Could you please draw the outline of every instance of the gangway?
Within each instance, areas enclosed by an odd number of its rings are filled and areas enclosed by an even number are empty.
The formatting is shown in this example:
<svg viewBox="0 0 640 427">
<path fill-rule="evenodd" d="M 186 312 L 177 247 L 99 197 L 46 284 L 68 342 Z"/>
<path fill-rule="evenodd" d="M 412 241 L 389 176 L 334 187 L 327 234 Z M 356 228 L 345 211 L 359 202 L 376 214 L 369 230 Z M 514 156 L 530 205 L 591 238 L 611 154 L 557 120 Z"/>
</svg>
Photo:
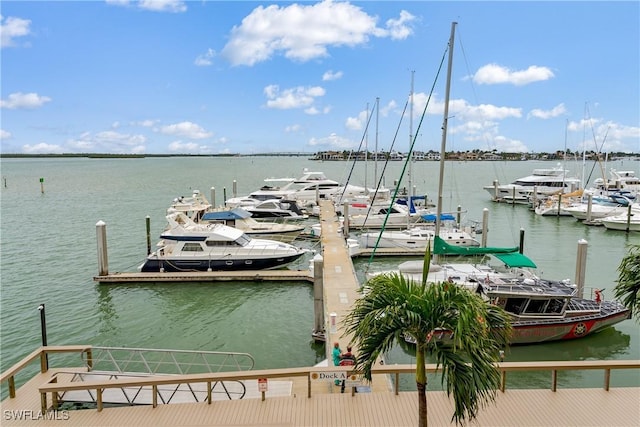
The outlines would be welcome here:
<svg viewBox="0 0 640 427">
<path fill-rule="evenodd" d="M 255 364 L 253 357 L 246 353 L 175 350 L 116 347 L 93 347 L 90 355 L 82 352 L 81 359 L 86 371 L 58 371 L 56 375 L 59 382 L 81 382 L 123 379 L 129 379 L 152 376 L 244 371 L 253 369 Z M 201 402 L 206 400 L 208 393 L 206 384 L 180 384 L 158 388 L 158 396 L 163 404 L 174 403 Z M 137 387 L 106 389 L 102 397 L 102 403 L 113 405 L 143 405 L 152 404 L 152 387 Z M 218 381 L 211 384 L 210 392 L 213 400 L 229 400 L 259 397 L 257 383 L 253 387 L 250 381 Z M 59 401 L 74 406 L 96 403 L 95 393 L 88 391 L 69 391 L 59 395 Z M 283 384 L 271 384 L 271 394 L 289 395 L 291 390 L 291 381 L 279 381 Z M 250 385 L 248 394 L 246 385 Z"/>
</svg>

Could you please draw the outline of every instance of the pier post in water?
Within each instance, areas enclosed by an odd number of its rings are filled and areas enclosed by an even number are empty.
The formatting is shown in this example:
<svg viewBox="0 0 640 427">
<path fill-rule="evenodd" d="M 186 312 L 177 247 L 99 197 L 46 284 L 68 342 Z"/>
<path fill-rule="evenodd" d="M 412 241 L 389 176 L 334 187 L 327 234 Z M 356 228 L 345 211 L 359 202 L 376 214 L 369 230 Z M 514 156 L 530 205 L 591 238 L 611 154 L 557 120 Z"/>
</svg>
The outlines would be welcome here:
<svg viewBox="0 0 640 427">
<path fill-rule="evenodd" d="M 324 329 L 325 320 L 324 322 L 323 275 L 323 265 L 324 263 L 322 255 L 318 254 L 313 259 L 313 267 L 314 275 L 313 279 L 314 311 L 314 327 L 312 335 L 316 341 L 326 341 L 325 328 Z"/>
<path fill-rule="evenodd" d="M 487 244 L 488 224 L 488 220 L 489 210 L 486 208 L 483 209 L 482 224 L 482 231 L 481 246 L 486 248 Z"/>
<path fill-rule="evenodd" d="M 99 269 L 99 276 L 106 276 L 109 274 L 108 269 L 108 256 L 107 252 L 106 231 L 106 223 L 101 220 L 96 223 L 97 245 Z"/>
<path fill-rule="evenodd" d="M 588 242 L 581 238 L 578 242 L 577 258 L 576 265 L 576 275 L 575 280 L 577 287 L 577 295 L 579 298 L 583 298 L 585 280 L 586 262 Z"/>
<path fill-rule="evenodd" d="M 146 231 L 147 251 L 147 255 L 151 254 L 151 244 L 150 225 L 150 216 L 147 215 L 145 220 L 146 226 Z"/>
</svg>

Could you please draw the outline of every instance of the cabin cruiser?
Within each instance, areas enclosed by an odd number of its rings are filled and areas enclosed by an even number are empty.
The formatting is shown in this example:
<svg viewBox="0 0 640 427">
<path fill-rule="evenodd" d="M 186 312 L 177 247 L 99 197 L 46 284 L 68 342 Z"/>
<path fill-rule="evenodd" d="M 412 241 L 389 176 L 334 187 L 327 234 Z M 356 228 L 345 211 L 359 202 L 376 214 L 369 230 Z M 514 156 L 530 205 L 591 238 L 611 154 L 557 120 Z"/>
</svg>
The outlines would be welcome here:
<svg viewBox="0 0 640 427">
<path fill-rule="evenodd" d="M 255 239 L 238 229 L 220 224 L 198 224 L 179 211 L 167 215 L 169 226 L 161 235 L 157 250 L 151 253 L 140 268 L 141 272 L 158 272 L 219 271 L 253 270 L 272 269 L 283 267 L 304 255 L 307 251 L 287 243 L 265 239 Z"/>
<path fill-rule="evenodd" d="M 626 231 L 640 231 L 640 203 L 635 203 L 625 208 L 623 212 L 616 215 L 600 218 L 598 221 L 604 225 L 608 229 Z"/>
<path fill-rule="evenodd" d="M 330 198 L 338 194 L 344 194 L 348 196 L 362 195 L 366 193 L 366 188 L 352 185 L 343 185 L 336 181 L 327 178 L 324 173 L 309 171 L 305 169 L 301 177 L 294 179 L 289 178 L 265 179 L 266 185 L 244 197 L 228 199 L 225 204 L 229 206 L 236 206 L 241 203 L 247 203 L 247 199 L 254 199 L 260 201 L 283 198 L 297 201 L 300 206 L 304 208 L 315 205 L 318 199 L 325 199 Z"/>
<path fill-rule="evenodd" d="M 203 224 L 209 224 L 220 223 L 230 227 L 238 228 L 249 236 L 270 239 L 287 242 L 291 242 L 304 231 L 305 226 L 300 224 L 270 222 L 258 221 L 254 219 L 251 213 L 242 208 L 236 208 L 232 209 L 225 209 L 205 212 L 201 217 L 199 222 Z"/>
<path fill-rule="evenodd" d="M 309 217 L 304 213 L 295 200 L 289 200 L 282 198 L 284 199 L 271 199 L 263 201 L 253 206 L 249 206 L 245 207 L 245 210 L 250 213 L 252 217 L 259 220 L 266 219 L 304 220 Z"/>
<path fill-rule="evenodd" d="M 581 291 L 567 279 L 559 281 L 543 279 L 536 276 L 530 269 L 535 267 L 534 263 L 515 248 L 471 248 L 451 247 L 436 238 L 434 253 L 458 254 L 475 252 L 479 254 L 483 251 L 502 261 L 503 265 L 493 266 L 486 262 L 476 263 L 452 263 L 430 264 L 427 282 L 449 282 L 467 288 L 492 304 L 498 305 L 510 313 L 513 332 L 510 342 L 514 344 L 528 344 L 580 338 L 621 322 L 629 317 L 630 311 L 622 304 L 616 301 L 606 301 L 602 299 L 602 291 L 596 288 L 594 298 L 585 298 L 580 295 Z M 422 280 L 423 260 L 402 262 L 395 272 L 419 282 Z"/>
<path fill-rule="evenodd" d="M 568 176 L 568 172 L 558 164 L 558 167 L 534 169 L 531 175 L 520 178 L 509 184 L 500 184 L 497 180 L 491 185 L 482 187 L 491 195 L 492 200 L 511 203 L 524 204 L 529 204 L 533 196 L 547 196 L 553 194 L 571 193 L 579 189 L 581 185 L 580 179 Z"/>
</svg>

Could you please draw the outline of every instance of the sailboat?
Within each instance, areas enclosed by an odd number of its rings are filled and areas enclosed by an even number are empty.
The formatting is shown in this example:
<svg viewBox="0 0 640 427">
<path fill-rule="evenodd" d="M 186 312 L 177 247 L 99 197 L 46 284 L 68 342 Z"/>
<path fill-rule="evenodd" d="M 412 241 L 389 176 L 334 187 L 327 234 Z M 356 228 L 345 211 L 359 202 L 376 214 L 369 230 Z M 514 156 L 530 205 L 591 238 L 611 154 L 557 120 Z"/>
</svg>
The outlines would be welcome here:
<svg viewBox="0 0 640 427">
<path fill-rule="evenodd" d="M 601 291 L 597 290 L 595 299 L 582 298 L 583 290 L 567 280 L 559 281 L 541 279 L 530 270 L 537 265 L 521 252 L 522 245 L 512 248 L 466 247 L 449 245 L 439 237 L 442 208 L 442 187 L 444 172 L 444 156 L 445 152 L 454 39 L 456 22 L 452 22 L 450 39 L 441 151 L 440 173 L 434 246 L 435 263 L 430 266 L 427 282 L 446 281 L 470 289 L 487 301 L 502 307 L 510 314 L 514 333 L 511 338 L 511 344 L 526 344 L 580 338 L 623 321 L 629 317 L 630 311 L 618 301 L 602 301 Z M 465 255 L 478 254 L 492 255 L 504 263 L 503 267 L 495 268 L 486 263 L 456 263 L 438 264 L 438 256 L 447 254 Z M 418 281 L 422 280 L 423 260 L 402 263 L 396 272 Z M 447 331 L 449 338 L 453 332 Z M 404 337 L 410 343 L 410 338 Z"/>
<path fill-rule="evenodd" d="M 440 236 L 451 244 L 467 247 L 475 247 L 480 246 L 480 242 L 468 230 L 460 228 L 451 214 L 446 216 L 451 226 L 443 230 L 434 227 L 426 217 L 433 217 L 432 209 L 416 209 L 413 204 L 413 199 L 419 197 L 412 194 L 413 188 L 411 184 L 411 165 L 412 149 L 415 142 L 411 119 L 409 135 L 410 149 L 405 163 L 409 166 L 409 194 L 407 198 L 408 210 L 404 211 L 397 206 L 390 208 L 382 208 L 376 216 L 379 223 L 378 227 L 369 226 L 369 228 L 379 228 L 381 231 L 363 232 L 358 236 L 358 242 L 362 248 L 387 248 L 426 249 L 427 245 L 432 245 L 435 236 Z M 410 120 L 413 115 L 413 73 L 412 76 L 410 99 Z M 355 227 L 357 218 L 352 218 L 351 222 Z M 443 218 L 441 210 L 438 214 L 439 219 Z M 443 153 L 440 161 L 444 161 Z M 389 229 L 398 229 L 393 232 Z M 373 222 L 368 218 L 368 222 Z"/>
</svg>

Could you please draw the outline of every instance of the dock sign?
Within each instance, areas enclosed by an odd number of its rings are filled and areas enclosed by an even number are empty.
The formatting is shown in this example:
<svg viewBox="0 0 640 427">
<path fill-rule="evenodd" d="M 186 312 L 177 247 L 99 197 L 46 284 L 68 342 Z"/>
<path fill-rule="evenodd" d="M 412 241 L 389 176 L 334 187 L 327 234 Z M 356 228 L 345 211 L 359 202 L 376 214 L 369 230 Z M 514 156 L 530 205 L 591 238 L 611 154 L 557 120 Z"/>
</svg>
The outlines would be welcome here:
<svg viewBox="0 0 640 427">
<path fill-rule="evenodd" d="M 347 371 L 321 371 L 317 372 L 311 372 L 310 375 L 311 380 L 316 381 L 345 381 L 351 386 L 361 385 L 362 380 L 362 376 L 351 373 Z"/>
<path fill-rule="evenodd" d="M 257 379 L 258 383 L 258 391 L 261 392 L 267 392 L 268 390 L 268 385 L 267 378 L 259 378 Z"/>
</svg>

